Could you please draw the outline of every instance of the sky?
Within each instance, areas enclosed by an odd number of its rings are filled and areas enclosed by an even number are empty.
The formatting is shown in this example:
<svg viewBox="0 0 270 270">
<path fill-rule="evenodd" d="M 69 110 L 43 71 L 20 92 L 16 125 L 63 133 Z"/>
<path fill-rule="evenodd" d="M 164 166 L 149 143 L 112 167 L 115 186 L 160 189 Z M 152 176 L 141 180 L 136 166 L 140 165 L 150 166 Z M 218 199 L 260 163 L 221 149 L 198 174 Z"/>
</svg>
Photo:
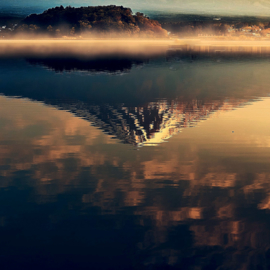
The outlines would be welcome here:
<svg viewBox="0 0 270 270">
<path fill-rule="evenodd" d="M 107 5 L 113 4 L 114 5 L 121 5 L 132 8 L 132 10 L 137 11 L 153 10 L 154 11 L 165 11 L 181 13 L 204 14 L 245 15 L 253 15 L 270 16 L 270 0 L 0 0 L 0 10 L 4 8 L 33 8 L 37 7 L 46 9 L 50 7 L 61 5 L 65 6 L 69 5 L 77 7 L 78 6 Z"/>
</svg>

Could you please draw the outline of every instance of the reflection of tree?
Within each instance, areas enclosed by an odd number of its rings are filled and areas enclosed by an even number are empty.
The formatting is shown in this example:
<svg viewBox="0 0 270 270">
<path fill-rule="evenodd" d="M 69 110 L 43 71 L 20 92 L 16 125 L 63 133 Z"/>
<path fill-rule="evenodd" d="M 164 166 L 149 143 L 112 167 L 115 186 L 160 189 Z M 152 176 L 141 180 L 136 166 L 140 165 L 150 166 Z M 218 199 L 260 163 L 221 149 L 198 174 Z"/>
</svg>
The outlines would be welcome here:
<svg viewBox="0 0 270 270">
<path fill-rule="evenodd" d="M 83 60 L 76 58 L 56 58 L 58 57 L 51 58 L 28 58 L 27 61 L 31 64 L 36 65 L 40 65 L 44 66 L 49 69 L 57 72 L 72 71 L 86 71 L 92 73 L 102 72 L 111 73 L 126 72 L 130 71 L 133 65 L 141 65 L 149 60 L 145 59 L 135 59 L 137 58 L 131 59 L 123 58 L 119 57 L 99 59 Z"/>
</svg>

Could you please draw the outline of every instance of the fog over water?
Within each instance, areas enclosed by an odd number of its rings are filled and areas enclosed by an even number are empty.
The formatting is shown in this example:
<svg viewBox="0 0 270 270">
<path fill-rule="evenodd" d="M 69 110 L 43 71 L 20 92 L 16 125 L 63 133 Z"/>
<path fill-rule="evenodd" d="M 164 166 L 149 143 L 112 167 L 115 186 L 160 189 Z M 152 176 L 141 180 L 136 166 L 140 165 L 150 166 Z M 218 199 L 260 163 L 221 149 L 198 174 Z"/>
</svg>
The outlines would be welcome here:
<svg viewBox="0 0 270 270">
<path fill-rule="evenodd" d="M 270 45 L 270 41 L 266 40 L 260 41 L 223 40 L 215 39 L 201 39 L 197 38 L 191 39 L 177 39 L 173 40 L 169 39 L 126 39 L 122 38 L 112 39 L 103 39 L 97 38 L 76 40 L 68 39 L 50 39 L 45 36 L 38 39 L 33 39 L 33 36 L 18 35 L 13 39 L 0 41 L 0 56 L 2 57 L 34 55 L 41 56 L 49 56 L 51 55 L 62 56 L 93 57 L 101 55 L 105 56 L 110 54 L 135 55 L 147 56 L 163 55 L 169 50 L 177 50 L 175 51 L 187 50 L 201 52 L 211 51 L 217 53 L 235 52 L 239 54 L 247 52 L 248 53 L 261 53 L 268 52 Z"/>
</svg>

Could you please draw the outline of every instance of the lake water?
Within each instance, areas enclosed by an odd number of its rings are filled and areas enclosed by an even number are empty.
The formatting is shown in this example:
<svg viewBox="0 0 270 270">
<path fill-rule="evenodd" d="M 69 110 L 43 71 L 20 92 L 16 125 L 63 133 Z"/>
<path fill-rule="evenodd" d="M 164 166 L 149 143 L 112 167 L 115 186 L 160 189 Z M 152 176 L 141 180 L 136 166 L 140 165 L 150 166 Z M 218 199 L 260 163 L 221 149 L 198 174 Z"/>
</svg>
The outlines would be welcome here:
<svg viewBox="0 0 270 270">
<path fill-rule="evenodd" d="M 2 57 L 0 61 L 0 189 L 0 269 L 234 269 L 268 269 L 270 265 L 270 197 L 270 59 L 268 54 L 235 52 L 231 53 L 193 53 L 174 48 L 161 55 L 146 57 L 113 55 L 85 60 L 74 57 L 44 57 L 32 56 Z"/>
</svg>

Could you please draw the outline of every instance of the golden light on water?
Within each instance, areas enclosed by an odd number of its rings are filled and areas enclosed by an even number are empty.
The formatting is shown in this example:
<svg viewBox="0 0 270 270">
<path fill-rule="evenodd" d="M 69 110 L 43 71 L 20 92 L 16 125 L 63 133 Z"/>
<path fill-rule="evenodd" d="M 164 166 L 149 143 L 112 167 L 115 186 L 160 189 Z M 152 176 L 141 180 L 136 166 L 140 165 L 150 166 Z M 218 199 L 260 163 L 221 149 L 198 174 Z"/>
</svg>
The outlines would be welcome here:
<svg viewBox="0 0 270 270">
<path fill-rule="evenodd" d="M 231 110 L 220 110 L 212 113 L 210 118 L 198 123 L 194 128 L 182 127 L 180 133 L 176 133 L 163 144 L 159 145 L 163 154 L 159 156 L 158 152 L 153 152 L 156 156 L 149 160 L 144 154 L 149 150 L 142 148 L 136 155 L 141 158 L 137 160 L 125 160 L 125 152 L 130 150 L 118 145 L 117 141 L 94 127 L 87 121 L 78 118 L 67 112 L 54 109 L 35 102 L 22 99 L 9 99 L 1 96 L 0 100 L 1 104 L 0 117 L 1 123 L 4 123 L 0 139 L 9 142 L 10 147 L 2 146 L 2 163 L 13 155 L 18 147 L 22 150 L 17 156 L 13 163 L 14 168 L 8 173 L 28 168 L 34 165 L 40 166 L 48 162 L 58 166 L 56 173 L 64 173 L 61 161 L 70 155 L 79 160 L 76 164 L 80 167 L 89 166 L 93 167 L 103 165 L 107 162 L 114 164 L 115 159 L 119 161 L 113 166 L 120 166 L 129 170 L 140 167 L 144 175 L 144 179 L 166 179 L 166 175 L 183 175 L 179 179 L 189 179 L 195 182 L 200 181 L 196 167 L 200 164 L 199 151 L 207 153 L 204 160 L 214 171 L 208 173 L 223 173 L 211 166 L 212 158 L 226 158 L 235 159 L 240 164 L 245 161 L 258 163 L 270 158 L 270 128 L 268 116 L 270 112 L 270 99 L 267 98 L 253 102 L 245 106 Z M 23 158 L 27 150 L 30 154 L 34 148 L 40 149 L 42 154 L 30 156 L 28 161 Z M 188 155 L 192 161 L 189 166 L 181 164 Z M 33 131 L 33 137 L 24 136 L 28 129 Z M 110 155 L 102 145 L 111 145 Z M 153 134 L 153 139 L 159 140 L 159 132 Z M 240 167 L 231 174 L 236 174 L 245 168 Z M 179 151 L 183 147 L 191 150 L 183 152 Z M 122 154 L 116 150 L 120 147 Z M 33 114 L 33 110 L 40 113 Z M 94 152 L 90 148 L 97 148 Z M 52 179 L 57 176 L 51 175 Z M 76 178 L 69 181 L 76 181 Z"/>
<path fill-rule="evenodd" d="M 269 249 L 270 169 L 270 110 L 268 60 L 270 45 L 269 41 L 249 42 L 211 40 L 75 40 L 45 40 L 12 40 L 0 41 L 0 77 L 4 95 L 0 96 L 0 174 L 2 195 L 8 193 L 8 197 L 20 212 L 36 211 L 34 217 L 40 217 L 33 221 L 32 214 L 29 223 L 18 222 L 7 210 L 0 213 L 0 226 L 7 229 L 10 221 L 25 226 L 28 232 L 32 225 L 46 238 L 42 244 L 52 235 L 76 235 L 68 238 L 70 245 L 60 238 L 60 242 L 74 252 L 74 247 L 89 260 L 93 251 L 102 243 L 102 251 L 97 252 L 103 258 L 109 256 L 115 249 L 132 246 L 129 253 L 144 256 L 141 266 L 158 265 L 160 258 L 173 267 L 186 256 L 200 256 L 201 252 L 224 254 L 224 264 L 241 254 L 246 258 L 265 253 Z M 53 248 L 55 241 L 53 237 L 49 251 L 58 254 Z M 104 246 L 112 241 L 112 245 L 104 251 Z M 126 247 L 121 241 L 127 240 Z"/>
<path fill-rule="evenodd" d="M 0 56 L 16 56 L 20 55 L 37 56 L 70 56 L 93 57 L 104 56 L 114 54 L 120 54 L 123 56 L 138 54 L 146 56 L 164 55 L 168 49 L 179 49 L 190 50 L 196 52 L 213 52 L 220 53 L 224 52 L 253 53 L 266 53 L 270 51 L 270 40 L 254 41 L 225 40 L 211 39 L 202 39 L 198 38 L 190 39 L 110 39 L 85 39 L 79 40 L 51 39 L 43 38 L 45 39 L 18 39 L 0 40 Z"/>
</svg>

